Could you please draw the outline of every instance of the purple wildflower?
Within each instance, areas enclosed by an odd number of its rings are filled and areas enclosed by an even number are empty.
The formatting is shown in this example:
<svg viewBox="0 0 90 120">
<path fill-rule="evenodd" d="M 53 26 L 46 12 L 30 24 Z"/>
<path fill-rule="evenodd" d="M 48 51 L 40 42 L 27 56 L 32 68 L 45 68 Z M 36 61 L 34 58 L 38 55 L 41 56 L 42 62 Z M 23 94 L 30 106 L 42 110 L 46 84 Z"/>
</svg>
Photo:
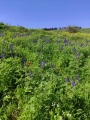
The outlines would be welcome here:
<svg viewBox="0 0 90 120">
<path fill-rule="evenodd" d="M 80 80 L 80 78 L 78 74 L 76 76 L 77 81 L 78 80 Z"/>
<path fill-rule="evenodd" d="M 38 53 L 38 57 L 40 54 L 40 50 Z"/>
<path fill-rule="evenodd" d="M 10 44 L 10 49 L 12 52 L 14 44 Z"/>
<path fill-rule="evenodd" d="M 36 44 L 37 42 L 37 40 L 33 40 L 33 43 Z"/>
<path fill-rule="evenodd" d="M 44 60 L 43 62 L 42 60 L 41 66 L 43 67 L 45 64 Z"/>
<path fill-rule="evenodd" d="M 88 46 L 88 42 L 89 42 L 86 38 L 86 46 Z"/>
<path fill-rule="evenodd" d="M 32 74 L 32 70 L 29 75 L 30 75 L 30 77 L 31 79 L 33 75 Z"/>
<path fill-rule="evenodd" d="M 75 86 L 76 84 L 74 80 L 72 82 L 72 86 Z"/>
<path fill-rule="evenodd" d="M 1 53 L 1 57 L 3 60 L 4 56 L 4 53 Z"/>
<path fill-rule="evenodd" d="M 65 38 L 64 41 L 65 45 L 67 42 L 67 40 Z"/>
<path fill-rule="evenodd" d="M 81 43 L 80 46 L 81 47 L 84 45 Z"/>
<path fill-rule="evenodd" d="M 57 39 L 56 41 L 57 45 L 59 42 Z"/>
<path fill-rule="evenodd" d="M 4 53 L 4 49 L 2 49 L 2 53 Z"/>
<path fill-rule="evenodd" d="M 76 48 L 74 46 L 74 54 L 76 54 Z"/>
<path fill-rule="evenodd" d="M 69 77 L 66 77 L 66 82 L 69 82 Z"/>
<path fill-rule="evenodd" d="M 2 37 L 2 33 L 0 31 L 0 37 Z"/>
<path fill-rule="evenodd" d="M 54 64 L 52 62 L 51 67 L 54 68 Z"/>
<path fill-rule="evenodd" d="M 26 63 L 26 58 L 23 58 L 22 61 L 24 63 Z"/>
<path fill-rule="evenodd" d="M 2 61 L 4 59 L 4 55 L 5 55 L 4 49 L 2 49 L 1 57 Z"/>
<path fill-rule="evenodd" d="M 78 53 L 75 53 L 76 60 L 80 55 Z"/>
<path fill-rule="evenodd" d="M 48 41 L 49 40 L 45 39 L 45 42 L 48 43 Z"/>
</svg>

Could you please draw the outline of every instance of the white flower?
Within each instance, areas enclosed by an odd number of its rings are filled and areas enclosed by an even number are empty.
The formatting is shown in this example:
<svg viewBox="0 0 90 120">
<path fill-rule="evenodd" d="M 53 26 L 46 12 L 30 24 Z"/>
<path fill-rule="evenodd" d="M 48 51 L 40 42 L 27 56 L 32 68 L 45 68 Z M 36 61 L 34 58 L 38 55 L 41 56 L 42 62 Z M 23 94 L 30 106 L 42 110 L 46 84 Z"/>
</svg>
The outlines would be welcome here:
<svg viewBox="0 0 90 120">
<path fill-rule="evenodd" d="M 67 116 L 71 117 L 71 114 L 68 113 Z"/>
<path fill-rule="evenodd" d="M 64 117 L 60 116 L 60 120 L 63 120 L 63 118 Z"/>
</svg>

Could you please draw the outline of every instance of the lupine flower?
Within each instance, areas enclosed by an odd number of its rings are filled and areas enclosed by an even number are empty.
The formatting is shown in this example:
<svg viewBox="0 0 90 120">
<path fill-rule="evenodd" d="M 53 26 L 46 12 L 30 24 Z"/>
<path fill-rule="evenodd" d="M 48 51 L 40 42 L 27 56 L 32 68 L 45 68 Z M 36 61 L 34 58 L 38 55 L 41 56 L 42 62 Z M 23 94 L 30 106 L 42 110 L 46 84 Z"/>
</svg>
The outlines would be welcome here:
<svg viewBox="0 0 90 120">
<path fill-rule="evenodd" d="M 10 49 L 12 52 L 14 44 L 10 44 Z"/>
<path fill-rule="evenodd" d="M 2 59 L 3 59 L 5 54 L 4 49 L 2 49 L 1 58 Z"/>
<path fill-rule="evenodd" d="M 80 46 L 81 47 L 84 45 L 81 43 Z"/>
<path fill-rule="evenodd" d="M 89 42 L 86 38 L 86 46 L 88 46 L 88 42 Z"/>
<path fill-rule="evenodd" d="M 48 43 L 48 41 L 49 40 L 45 39 L 45 42 Z"/>
<path fill-rule="evenodd" d="M 79 54 L 75 53 L 76 60 L 80 55 Z"/>
<path fill-rule="evenodd" d="M 13 38 L 16 38 L 16 35 L 13 35 Z"/>
<path fill-rule="evenodd" d="M 44 45 L 42 43 L 41 48 L 42 50 Z"/>
<path fill-rule="evenodd" d="M 76 84 L 74 80 L 72 82 L 72 86 L 75 86 Z"/>
<path fill-rule="evenodd" d="M 41 66 L 43 67 L 45 64 L 44 60 L 43 62 L 42 60 Z"/>
<path fill-rule="evenodd" d="M 2 37 L 2 33 L 0 31 L 0 37 Z"/>
<path fill-rule="evenodd" d="M 55 67 L 53 63 L 52 62 L 51 66 L 53 69 Z"/>
<path fill-rule="evenodd" d="M 78 80 L 80 80 L 80 78 L 78 74 L 76 76 L 77 81 Z"/>
<path fill-rule="evenodd" d="M 86 43 L 86 46 L 88 46 L 88 43 Z"/>
<path fill-rule="evenodd" d="M 23 58 L 22 61 L 24 63 L 26 63 L 26 58 Z"/>
<path fill-rule="evenodd" d="M 52 40 L 49 40 L 49 43 L 52 43 Z"/>
<path fill-rule="evenodd" d="M 4 53 L 1 53 L 1 57 L 3 60 L 4 56 Z"/>
<path fill-rule="evenodd" d="M 76 54 L 76 48 L 74 46 L 74 54 Z"/>
<path fill-rule="evenodd" d="M 2 49 L 2 53 L 4 53 L 4 49 Z"/>
<path fill-rule="evenodd" d="M 67 41 L 68 40 L 64 39 L 64 43 L 67 43 Z"/>
<path fill-rule="evenodd" d="M 30 75 L 30 77 L 31 79 L 33 75 L 32 74 L 32 70 L 29 75 Z"/>
<path fill-rule="evenodd" d="M 33 40 L 33 43 L 36 44 L 37 42 L 37 40 Z"/>
<path fill-rule="evenodd" d="M 66 77 L 66 82 L 69 82 L 69 77 Z"/>
<path fill-rule="evenodd" d="M 38 55 L 40 55 L 40 51 L 39 50 Z"/>
<path fill-rule="evenodd" d="M 26 33 L 25 35 L 27 38 L 28 34 L 28 33 Z"/>
<path fill-rule="evenodd" d="M 56 41 L 57 45 L 59 42 L 57 39 Z"/>
<path fill-rule="evenodd" d="M 65 45 L 69 44 L 68 43 L 68 42 L 65 38 L 64 41 Z"/>
<path fill-rule="evenodd" d="M 16 52 L 14 55 L 14 58 L 16 58 Z"/>
</svg>

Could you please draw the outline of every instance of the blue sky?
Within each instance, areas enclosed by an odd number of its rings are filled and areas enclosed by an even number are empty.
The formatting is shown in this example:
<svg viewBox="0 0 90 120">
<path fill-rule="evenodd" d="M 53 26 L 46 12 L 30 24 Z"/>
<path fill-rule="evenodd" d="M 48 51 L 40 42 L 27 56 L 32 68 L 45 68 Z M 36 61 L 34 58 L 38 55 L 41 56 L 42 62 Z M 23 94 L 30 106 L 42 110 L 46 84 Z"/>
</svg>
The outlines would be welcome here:
<svg viewBox="0 0 90 120">
<path fill-rule="evenodd" d="M 90 27 L 90 0 L 1 0 L 0 3 L 0 22 L 2 22 L 7 23 L 11 25 L 22 26 L 29 28 L 41 28 L 48 27 L 46 28 L 53 27 L 64 27 L 70 25 L 75 25 L 80 26 L 84 28 L 86 28 Z"/>
</svg>

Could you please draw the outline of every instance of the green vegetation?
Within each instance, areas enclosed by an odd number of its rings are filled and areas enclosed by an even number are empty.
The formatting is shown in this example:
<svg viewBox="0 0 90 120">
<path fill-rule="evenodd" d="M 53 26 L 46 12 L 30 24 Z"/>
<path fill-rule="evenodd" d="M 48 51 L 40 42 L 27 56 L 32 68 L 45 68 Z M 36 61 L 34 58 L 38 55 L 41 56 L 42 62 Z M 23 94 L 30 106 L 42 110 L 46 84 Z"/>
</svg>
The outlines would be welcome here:
<svg viewBox="0 0 90 120">
<path fill-rule="evenodd" d="M 67 32 L 74 33 L 80 32 L 80 28 L 73 26 L 68 26 L 66 29 Z"/>
<path fill-rule="evenodd" d="M 82 27 L 81 32 L 86 33 L 90 33 L 90 28 L 83 28 Z"/>
<path fill-rule="evenodd" d="M 90 120 L 90 33 L 86 34 L 85 32 L 71 33 L 58 30 L 52 31 L 29 29 L 22 27 L 9 26 L 5 28 L 5 24 L 0 23 L 0 31 L 1 29 L 0 36 L 0 120 Z"/>
</svg>

